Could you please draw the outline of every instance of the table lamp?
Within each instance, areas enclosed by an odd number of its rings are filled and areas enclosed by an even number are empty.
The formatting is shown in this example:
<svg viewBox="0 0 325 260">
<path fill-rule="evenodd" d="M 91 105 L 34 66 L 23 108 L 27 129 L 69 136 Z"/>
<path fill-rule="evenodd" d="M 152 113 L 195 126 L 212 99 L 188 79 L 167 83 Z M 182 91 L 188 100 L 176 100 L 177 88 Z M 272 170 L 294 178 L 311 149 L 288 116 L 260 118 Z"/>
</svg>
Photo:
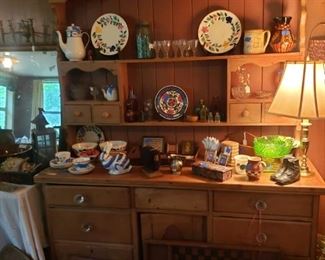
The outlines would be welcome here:
<svg viewBox="0 0 325 260">
<path fill-rule="evenodd" d="M 300 172 L 301 176 L 307 176 L 311 175 L 307 165 L 307 153 L 309 145 L 308 135 L 310 123 L 309 119 L 325 118 L 325 65 L 324 60 L 318 61 L 308 61 L 308 51 L 306 51 L 304 61 L 288 62 L 285 65 L 284 73 L 272 103 L 268 112 L 274 114 L 300 119 L 301 119 L 301 148 L 303 153 L 300 166 Z M 319 23 L 312 29 L 310 37 L 316 27 L 320 25 L 325 25 L 325 23 Z M 310 43 L 310 39 L 309 37 L 308 47 Z"/>
</svg>

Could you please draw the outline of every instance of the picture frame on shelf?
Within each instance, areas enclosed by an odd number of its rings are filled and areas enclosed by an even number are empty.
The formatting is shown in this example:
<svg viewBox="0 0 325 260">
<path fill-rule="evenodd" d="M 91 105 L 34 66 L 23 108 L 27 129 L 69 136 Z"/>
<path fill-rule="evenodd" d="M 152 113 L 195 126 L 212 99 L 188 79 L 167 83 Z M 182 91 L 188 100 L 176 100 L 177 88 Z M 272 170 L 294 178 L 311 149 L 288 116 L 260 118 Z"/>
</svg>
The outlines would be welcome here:
<svg viewBox="0 0 325 260">
<path fill-rule="evenodd" d="M 182 141 L 180 146 L 181 154 L 184 155 L 194 155 L 195 153 L 195 146 L 193 141 L 192 141 L 186 140 L 188 141 Z"/>
<path fill-rule="evenodd" d="M 157 150 L 161 153 L 165 153 L 165 141 L 164 137 L 160 136 L 144 136 L 142 140 L 142 147 L 149 146 L 150 146 Z"/>
</svg>

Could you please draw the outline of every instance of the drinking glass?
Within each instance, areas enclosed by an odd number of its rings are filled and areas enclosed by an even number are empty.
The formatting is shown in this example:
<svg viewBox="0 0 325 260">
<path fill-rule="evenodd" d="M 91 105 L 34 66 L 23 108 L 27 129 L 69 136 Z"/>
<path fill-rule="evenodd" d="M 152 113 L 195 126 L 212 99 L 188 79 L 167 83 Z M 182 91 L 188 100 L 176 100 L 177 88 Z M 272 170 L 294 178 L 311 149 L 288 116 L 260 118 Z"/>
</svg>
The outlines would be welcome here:
<svg viewBox="0 0 325 260">
<path fill-rule="evenodd" d="M 173 40 L 171 43 L 172 48 L 173 52 L 173 55 L 175 58 L 179 56 L 178 53 L 179 51 L 178 40 Z"/>
<path fill-rule="evenodd" d="M 155 58 L 159 58 L 160 57 L 159 52 L 160 54 L 161 45 L 159 41 L 154 41 L 152 45 L 153 48 L 155 53 Z"/>
<path fill-rule="evenodd" d="M 181 39 L 183 40 L 178 40 L 178 45 L 180 52 L 181 55 L 179 56 L 184 57 L 185 52 L 186 48 L 186 40 L 185 40 Z"/>
<path fill-rule="evenodd" d="M 165 40 L 161 41 L 161 44 L 163 53 L 163 57 L 164 57 L 168 58 L 169 56 L 169 52 L 171 44 L 171 41 L 169 40 Z"/>
</svg>

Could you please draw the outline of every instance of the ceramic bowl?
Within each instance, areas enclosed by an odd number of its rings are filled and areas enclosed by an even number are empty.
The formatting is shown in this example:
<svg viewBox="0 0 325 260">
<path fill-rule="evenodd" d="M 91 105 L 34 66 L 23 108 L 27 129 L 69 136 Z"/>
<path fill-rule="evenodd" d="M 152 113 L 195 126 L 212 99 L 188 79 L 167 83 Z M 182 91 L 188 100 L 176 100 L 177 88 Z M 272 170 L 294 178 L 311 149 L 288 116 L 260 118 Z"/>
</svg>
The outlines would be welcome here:
<svg viewBox="0 0 325 260">
<path fill-rule="evenodd" d="M 115 151 L 122 152 L 126 150 L 127 143 L 126 141 L 118 140 L 113 140 L 109 141 L 103 142 L 99 144 L 101 150 L 103 151 L 104 147 L 109 143 L 113 144 L 112 145 L 112 151 Z"/>
<path fill-rule="evenodd" d="M 97 147 L 97 143 L 89 142 L 81 142 L 72 145 L 72 149 L 73 149 L 77 156 L 82 157 L 96 157 L 99 153 L 99 151 L 95 148 Z"/>
</svg>

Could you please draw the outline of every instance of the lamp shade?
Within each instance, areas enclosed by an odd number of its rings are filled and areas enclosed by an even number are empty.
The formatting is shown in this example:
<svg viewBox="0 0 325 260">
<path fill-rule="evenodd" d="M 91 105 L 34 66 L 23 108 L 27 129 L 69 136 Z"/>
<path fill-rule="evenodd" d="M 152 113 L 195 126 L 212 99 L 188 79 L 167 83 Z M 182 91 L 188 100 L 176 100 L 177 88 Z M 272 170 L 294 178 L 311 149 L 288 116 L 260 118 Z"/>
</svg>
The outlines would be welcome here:
<svg viewBox="0 0 325 260">
<path fill-rule="evenodd" d="M 290 62 L 286 63 L 284 73 L 272 103 L 268 112 L 274 114 L 296 118 L 307 118 L 305 119 L 321 118 L 325 117 L 325 66 L 324 62 L 319 62 L 307 61 L 305 62 Z"/>
</svg>

